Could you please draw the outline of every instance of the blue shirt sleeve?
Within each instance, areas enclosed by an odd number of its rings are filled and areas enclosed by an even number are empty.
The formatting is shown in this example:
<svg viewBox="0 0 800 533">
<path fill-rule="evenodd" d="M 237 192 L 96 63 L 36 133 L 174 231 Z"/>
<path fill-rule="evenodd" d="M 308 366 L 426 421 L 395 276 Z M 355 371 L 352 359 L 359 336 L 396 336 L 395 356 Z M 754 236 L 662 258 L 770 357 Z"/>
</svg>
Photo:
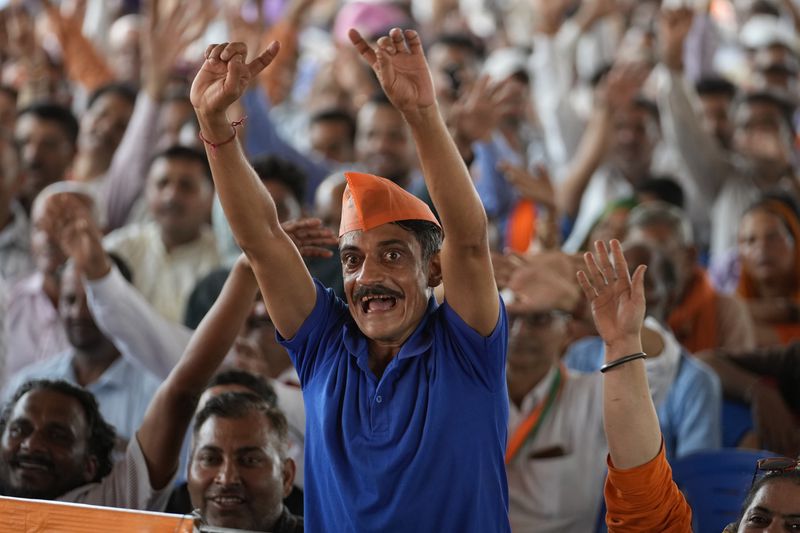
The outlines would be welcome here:
<svg viewBox="0 0 800 533">
<path fill-rule="evenodd" d="M 316 291 L 316 302 L 312 311 L 295 334 L 291 339 L 285 339 L 276 331 L 277 341 L 286 348 L 299 376 L 301 385 L 304 387 L 326 355 L 336 353 L 327 349 L 336 334 L 341 338 L 344 321 L 349 314 L 346 306 L 341 300 L 337 298 L 332 290 L 324 287 L 318 280 L 314 280 Z"/>
<path fill-rule="evenodd" d="M 442 304 L 441 315 L 441 320 L 452 344 L 448 349 L 468 375 L 481 382 L 491 391 L 496 391 L 505 386 L 505 369 L 508 334 L 507 316 L 504 304 L 500 297 L 500 309 L 496 326 L 489 336 L 483 336 L 467 324 L 449 305 L 446 301 Z"/>
</svg>

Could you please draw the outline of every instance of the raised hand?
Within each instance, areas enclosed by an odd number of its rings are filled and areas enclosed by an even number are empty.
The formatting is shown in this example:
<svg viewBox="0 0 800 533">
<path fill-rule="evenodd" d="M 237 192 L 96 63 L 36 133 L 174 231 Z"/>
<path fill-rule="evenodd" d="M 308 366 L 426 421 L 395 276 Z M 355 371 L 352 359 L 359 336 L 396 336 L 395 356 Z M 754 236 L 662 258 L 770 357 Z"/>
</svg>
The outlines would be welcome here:
<svg viewBox="0 0 800 533">
<path fill-rule="evenodd" d="M 74 260 L 77 269 L 85 275 L 90 280 L 102 278 L 110 271 L 111 265 L 109 258 L 102 245 L 102 234 L 86 212 L 73 217 L 61 230 L 59 242 L 63 252 Z"/>
<path fill-rule="evenodd" d="M 516 190 L 522 198 L 531 200 L 552 209 L 556 208 L 555 197 L 555 191 L 551 181 L 549 173 L 545 167 L 541 165 L 536 168 L 535 173 L 531 173 L 523 167 L 519 167 L 507 162 L 502 162 L 498 164 L 499 170 L 503 173 L 507 180 Z"/>
<path fill-rule="evenodd" d="M 482 76 L 456 101 L 450 112 L 449 121 L 455 130 L 454 135 L 458 138 L 470 143 L 488 138 L 496 127 L 504 114 L 516 108 L 513 91 L 509 90 L 509 83 L 518 83 L 514 80 L 499 84 L 491 84 L 489 76 Z"/>
<path fill-rule="evenodd" d="M 298 249 L 301 255 L 308 258 L 318 257 L 319 258 L 326 258 L 331 257 L 334 253 L 326 247 L 336 245 L 338 241 L 334 232 L 330 229 L 324 226 L 321 220 L 316 218 L 305 218 L 285 222 L 281 224 L 282 229 L 285 231 Z"/>
<path fill-rule="evenodd" d="M 435 94 L 431 74 L 424 55 L 420 38 L 416 31 L 393 28 L 388 36 L 382 36 L 374 47 L 367 43 L 357 30 L 351 28 L 349 35 L 351 41 L 364 60 L 370 65 L 377 76 L 383 90 L 391 102 L 406 118 L 424 109 L 436 105 Z"/>
<path fill-rule="evenodd" d="M 607 106 L 612 110 L 616 110 L 632 102 L 639 93 L 651 70 L 649 66 L 639 62 L 621 62 L 614 65 L 596 91 L 596 96 L 599 101 Z"/>
<path fill-rule="evenodd" d="M 644 277 L 646 266 L 638 265 L 631 279 L 619 240 L 611 240 L 610 245 L 614 260 L 612 265 L 606 245 L 600 241 L 595 242 L 596 255 L 588 252 L 584 256 L 587 271 L 579 271 L 577 275 L 578 281 L 587 299 L 589 300 L 595 325 L 606 346 L 618 348 L 623 352 L 632 353 L 641 351 L 640 333 L 645 314 Z"/>
<path fill-rule="evenodd" d="M 671 69 L 676 70 L 681 70 L 683 65 L 683 56 L 684 44 L 692 25 L 693 21 L 694 13 L 693 9 L 686 7 L 675 9 L 665 9 L 661 11 L 659 18 L 659 29 L 658 40 L 660 57 L 662 62 Z"/>
<path fill-rule="evenodd" d="M 195 0 L 191 2 L 170 2 L 167 9 L 163 8 L 158 0 L 146 0 L 143 5 L 144 22 L 140 40 L 142 53 L 142 85 L 152 98 L 160 100 L 167 85 L 171 71 L 180 56 L 190 44 L 199 38 L 216 15 L 216 9 L 212 0 Z"/>
<path fill-rule="evenodd" d="M 277 54 L 280 47 L 278 41 L 273 41 L 266 50 L 249 63 L 244 62 L 247 55 L 247 46 L 240 42 L 216 44 L 209 45 L 205 53 L 206 59 L 194 80 L 191 88 L 190 99 L 198 115 L 212 116 L 223 115 L 230 106 L 242 96 L 253 78 L 269 65 Z"/>
</svg>

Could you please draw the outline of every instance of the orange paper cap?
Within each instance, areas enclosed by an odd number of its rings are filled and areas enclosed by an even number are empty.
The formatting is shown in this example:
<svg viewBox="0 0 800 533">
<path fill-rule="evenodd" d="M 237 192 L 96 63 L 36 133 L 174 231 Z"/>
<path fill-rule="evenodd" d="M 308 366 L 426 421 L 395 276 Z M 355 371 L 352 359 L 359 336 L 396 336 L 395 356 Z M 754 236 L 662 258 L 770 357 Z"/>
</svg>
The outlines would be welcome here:
<svg viewBox="0 0 800 533">
<path fill-rule="evenodd" d="M 369 174 L 356 172 L 345 172 L 347 183 L 343 197 L 341 222 L 339 232 L 339 237 L 351 231 L 358 230 L 366 231 L 384 224 L 405 220 L 419 220 L 431 222 L 440 227 L 439 223 L 428 206 L 422 201 L 387 179 Z"/>
</svg>

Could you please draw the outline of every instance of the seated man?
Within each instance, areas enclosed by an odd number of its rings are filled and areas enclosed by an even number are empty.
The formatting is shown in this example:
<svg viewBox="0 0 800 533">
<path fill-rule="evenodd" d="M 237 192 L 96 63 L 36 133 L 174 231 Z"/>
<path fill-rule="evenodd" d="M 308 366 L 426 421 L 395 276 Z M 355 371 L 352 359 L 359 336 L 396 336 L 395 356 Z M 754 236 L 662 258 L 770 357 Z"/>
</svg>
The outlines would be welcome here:
<svg viewBox="0 0 800 533">
<path fill-rule="evenodd" d="M 230 307 L 256 290 L 256 282 L 246 260 L 236 264 L 221 296 L 193 337 L 182 358 L 155 393 L 139 429 L 131 440 L 123 460 L 111 466 L 110 456 L 114 434 L 99 414 L 96 404 L 88 393 L 62 382 L 39 381 L 23 386 L 6 406 L 0 419 L 0 486 L 5 495 L 69 501 L 82 503 L 148 510 L 161 510 L 166 503 L 177 466 L 182 441 L 194 413 L 198 398 L 221 362 L 236 333 L 215 330 L 229 319 L 244 320 L 244 313 Z M 79 270 L 87 271 L 92 258 L 87 252 L 85 229 L 87 225 L 85 213 L 77 213 L 63 233 L 62 245 L 70 251 Z"/>
<path fill-rule="evenodd" d="M 654 202 L 637 207 L 632 211 L 628 220 L 626 242 L 644 242 L 658 248 L 671 259 L 675 270 L 675 300 L 667 320 L 677 339 L 688 352 L 695 353 L 703 350 L 721 348 L 746 350 L 755 347 L 755 329 L 743 301 L 733 296 L 717 293 L 705 272 L 697 262 L 697 250 L 694 244 L 692 227 L 685 213 L 678 208 L 661 202 Z"/>
<path fill-rule="evenodd" d="M 36 379 L 63 380 L 86 389 L 96 397 L 103 418 L 111 424 L 121 441 L 122 450 L 140 426 L 149 402 L 161 381 L 133 361 L 131 356 L 122 357 L 119 349 L 98 328 L 88 306 L 82 278 L 83 274 L 75 265 L 75 261 L 68 261 L 60 276 L 60 296 L 58 309 L 70 345 L 69 349 L 44 361 L 27 366 L 11 377 L 3 391 L 3 398 L 7 399 L 18 390 L 23 383 Z M 117 263 L 117 268 L 125 276 L 130 274 L 122 263 Z"/>
<path fill-rule="evenodd" d="M 96 214 L 95 206 L 90 193 L 84 184 L 68 181 L 51 184 L 38 195 L 31 211 L 31 249 L 35 270 L 8 287 L 7 309 L 3 322 L 7 346 L 7 362 L 4 373 L 0 378 L 0 385 L 25 366 L 46 360 L 70 348 L 58 310 L 60 270 L 66 260 L 58 241 L 59 223 L 53 218 L 52 201 L 56 196 L 75 196 Z"/>
<path fill-rule="evenodd" d="M 105 244 L 109 250 L 118 253 L 133 271 L 134 284 L 161 315 L 174 322 L 181 322 L 189 293 L 199 279 L 221 263 L 213 233 L 207 223 L 210 217 L 213 189 L 206 157 L 193 149 L 182 147 L 172 147 L 155 156 L 148 172 L 146 191 L 147 204 L 155 222 L 127 226 L 113 232 L 106 237 Z"/>
<path fill-rule="evenodd" d="M 633 264 L 647 264 L 648 317 L 645 321 L 643 342 L 647 344 L 650 357 L 645 363 L 652 396 L 658 412 L 668 458 L 683 456 L 694 451 L 719 448 L 721 444 L 721 410 L 722 394 L 719 380 L 712 370 L 700 361 L 686 353 L 669 330 L 662 325 L 667 315 L 674 287 L 674 273 L 670 260 L 656 250 L 645 245 L 640 244 L 629 248 L 626 253 Z M 593 372 L 599 370 L 603 360 L 603 343 L 600 337 L 588 337 L 575 342 L 568 350 L 565 361 L 568 367 L 585 372 Z M 664 347 L 657 357 L 653 350 L 652 345 Z"/>
<path fill-rule="evenodd" d="M 560 253 L 532 256 L 513 273 L 508 287 L 514 294 L 513 302 L 508 305 L 510 325 L 507 370 L 509 401 L 509 440 L 506 452 L 506 468 L 509 486 L 509 518 L 514 531 L 574 533 L 591 531 L 596 522 L 602 498 L 602 487 L 606 472 L 605 459 L 607 448 L 602 423 L 602 383 L 599 373 L 585 374 L 568 371 L 559 361 L 569 341 L 571 317 L 581 298 L 580 290 L 572 275 L 575 270 L 569 258 Z"/>
<path fill-rule="evenodd" d="M 288 436 L 286 419 L 280 411 L 250 393 L 227 392 L 208 400 L 195 417 L 191 458 L 188 470 L 188 488 L 194 508 L 198 509 L 208 525 L 276 533 L 294 533 L 303 531 L 303 519 L 291 514 L 282 501 L 292 491 L 295 469 L 293 460 L 287 457 Z"/>
</svg>

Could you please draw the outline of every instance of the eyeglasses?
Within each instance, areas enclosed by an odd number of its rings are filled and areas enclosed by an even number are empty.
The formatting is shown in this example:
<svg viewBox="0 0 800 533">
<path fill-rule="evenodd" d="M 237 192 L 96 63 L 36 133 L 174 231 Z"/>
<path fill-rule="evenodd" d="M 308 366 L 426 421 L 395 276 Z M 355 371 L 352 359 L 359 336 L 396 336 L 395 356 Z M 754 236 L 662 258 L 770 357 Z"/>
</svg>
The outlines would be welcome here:
<svg viewBox="0 0 800 533">
<path fill-rule="evenodd" d="M 544 328 L 550 326 L 555 320 L 567 320 L 573 317 L 571 313 L 557 309 L 553 309 L 551 310 L 534 312 L 520 313 L 515 313 L 511 318 L 511 322 L 518 320 L 522 321 L 524 325 L 530 328 Z"/>
<path fill-rule="evenodd" d="M 788 472 L 794 470 L 800 470 L 800 459 L 781 457 L 776 457 L 774 458 L 764 458 L 757 461 L 753 476 L 751 483 L 751 487 L 753 486 L 760 471 L 765 475 L 774 472 Z"/>
</svg>

